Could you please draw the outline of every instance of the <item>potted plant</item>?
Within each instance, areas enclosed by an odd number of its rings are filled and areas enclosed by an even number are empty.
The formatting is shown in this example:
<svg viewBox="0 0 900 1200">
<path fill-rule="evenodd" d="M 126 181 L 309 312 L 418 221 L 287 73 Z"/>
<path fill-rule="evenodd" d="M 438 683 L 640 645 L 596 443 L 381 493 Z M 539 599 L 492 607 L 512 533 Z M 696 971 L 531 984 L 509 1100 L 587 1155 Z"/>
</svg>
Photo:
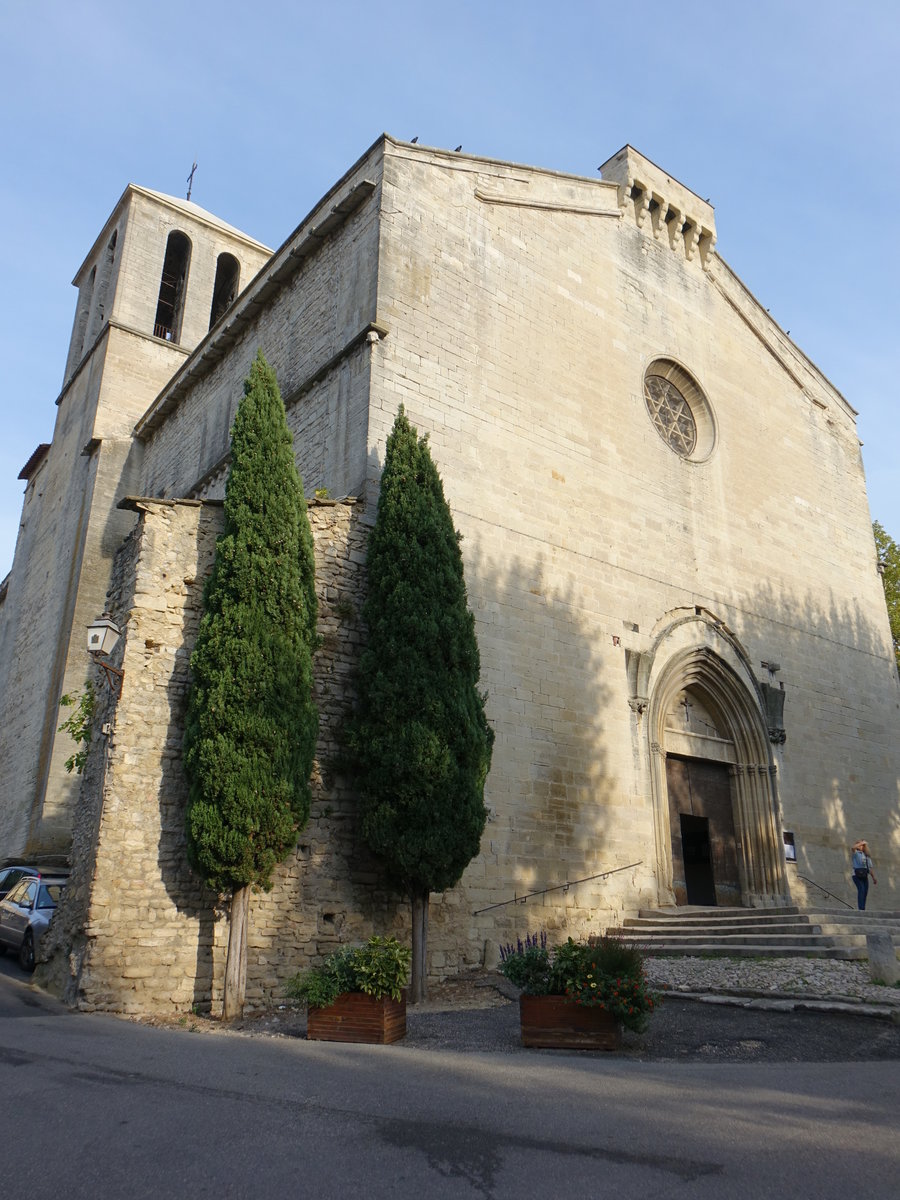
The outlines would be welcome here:
<svg viewBox="0 0 900 1200">
<path fill-rule="evenodd" d="M 411 952 L 394 938 L 373 936 L 363 947 L 344 947 L 328 956 L 321 965 L 299 974 L 288 981 L 286 994 L 293 999 L 306 1001 L 308 1006 L 307 1039 L 385 1044 L 402 1039 L 406 1032 L 406 996 L 403 990 L 408 982 Z"/>
<path fill-rule="evenodd" d="M 647 983 L 640 949 L 610 935 L 577 944 L 572 938 L 550 950 L 544 931 L 501 949 L 500 971 L 520 990 L 520 1017 L 523 1045 L 534 1047 L 600 1049 L 611 1050 L 621 1047 L 622 1027 L 639 1031 L 644 1027 L 655 1004 Z"/>
</svg>

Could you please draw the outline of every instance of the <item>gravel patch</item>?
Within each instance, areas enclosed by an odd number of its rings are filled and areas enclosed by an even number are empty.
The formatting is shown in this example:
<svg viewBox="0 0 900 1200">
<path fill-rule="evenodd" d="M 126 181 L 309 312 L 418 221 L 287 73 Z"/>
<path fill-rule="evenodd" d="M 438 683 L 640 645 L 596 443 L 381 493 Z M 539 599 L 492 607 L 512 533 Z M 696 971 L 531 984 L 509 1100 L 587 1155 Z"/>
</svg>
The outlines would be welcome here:
<svg viewBox="0 0 900 1200">
<path fill-rule="evenodd" d="M 900 1008 L 900 987 L 877 985 L 871 981 L 867 962 L 813 959 L 802 957 L 757 959 L 737 958 L 701 958 L 685 957 L 647 957 L 646 966 L 649 979 L 655 987 L 676 992 L 730 992 L 745 994 L 805 996 L 825 1000 L 847 1000 Z"/>
</svg>

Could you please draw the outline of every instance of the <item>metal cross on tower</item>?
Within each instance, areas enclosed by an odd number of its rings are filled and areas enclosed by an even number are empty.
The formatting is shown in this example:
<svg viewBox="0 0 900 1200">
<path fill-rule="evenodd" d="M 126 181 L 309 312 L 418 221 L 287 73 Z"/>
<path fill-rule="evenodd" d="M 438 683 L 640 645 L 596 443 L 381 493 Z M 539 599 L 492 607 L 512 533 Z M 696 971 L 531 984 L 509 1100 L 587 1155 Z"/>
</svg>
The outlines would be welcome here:
<svg viewBox="0 0 900 1200">
<path fill-rule="evenodd" d="M 186 198 L 189 202 L 191 198 L 192 187 L 194 175 L 199 164 L 194 160 L 189 176 L 187 178 L 188 188 Z"/>
</svg>

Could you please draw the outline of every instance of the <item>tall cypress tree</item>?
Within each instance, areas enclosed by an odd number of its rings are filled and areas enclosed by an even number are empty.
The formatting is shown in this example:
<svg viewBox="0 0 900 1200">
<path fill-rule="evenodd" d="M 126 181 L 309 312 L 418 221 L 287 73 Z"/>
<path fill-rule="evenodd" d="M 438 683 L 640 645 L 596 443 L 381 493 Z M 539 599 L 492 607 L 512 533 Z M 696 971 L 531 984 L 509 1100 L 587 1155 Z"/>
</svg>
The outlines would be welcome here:
<svg viewBox="0 0 900 1200">
<path fill-rule="evenodd" d="M 473 617 L 468 608 L 459 538 L 425 437 L 420 439 L 401 408 L 387 443 L 376 521 L 369 542 L 367 560 L 368 591 L 364 611 L 369 636 L 360 662 L 358 703 L 349 738 L 360 789 L 363 834 L 370 847 L 385 861 L 391 878 L 411 899 L 413 914 L 412 1002 L 424 999 L 428 901 L 430 893 L 454 886 L 478 850 L 486 819 L 483 791 L 494 741 L 478 686 L 480 664 Z"/>
<path fill-rule="evenodd" d="M 226 487 L 224 532 L 217 542 L 214 566 L 204 592 L 204 613 L 191 661 L 192 677 L 184 734 L 184 762 L 189 785 L 187 827 L 189 860 L 210 887 L 231 895 L 224 1015 L 227 1020 L 242 1012 L 246 981 L 246 934 L 250 887 L 270 888 L 274 866 L 289 854 L 309 816 L 310 782 L 319 720 L 312 693 L 312 654 L 315 648 L 317 609 L 312 535 L 277 380 L 260 351 L 251 367 L 231 433 L 231 467 Z"/>
</svg>

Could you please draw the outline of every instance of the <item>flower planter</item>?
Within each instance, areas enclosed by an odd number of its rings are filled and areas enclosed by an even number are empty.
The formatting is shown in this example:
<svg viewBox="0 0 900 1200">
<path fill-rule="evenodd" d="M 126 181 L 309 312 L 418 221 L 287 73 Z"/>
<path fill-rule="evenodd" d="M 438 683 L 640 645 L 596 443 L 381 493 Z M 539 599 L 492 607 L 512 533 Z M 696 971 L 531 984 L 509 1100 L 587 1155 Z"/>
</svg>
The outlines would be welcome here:
<svg viewBox="0 0 900 1200">
<path fill-rule="evenodd" d="M 617 1018 L 602 1008 L 577 1005 L 558 995 L 533 995 L 521 994 L 520 999 L 520 1016 L 522 1043 L 526 1047 L 605 1050 L 615 1050 L 621 1048 L 622 1028 Z"/>
<path fill-rule="evenodd" d="M 306 1039 L 375 1044 L 388 1044 L 402 1039 L 406 1033 L 406 993 L 402 994 L 400 1002 L 387 997 L 378 999 L 360 992 L 341 993 L 332 1004 L 323 1008 L 309 1007 Z"/>
</svg>

